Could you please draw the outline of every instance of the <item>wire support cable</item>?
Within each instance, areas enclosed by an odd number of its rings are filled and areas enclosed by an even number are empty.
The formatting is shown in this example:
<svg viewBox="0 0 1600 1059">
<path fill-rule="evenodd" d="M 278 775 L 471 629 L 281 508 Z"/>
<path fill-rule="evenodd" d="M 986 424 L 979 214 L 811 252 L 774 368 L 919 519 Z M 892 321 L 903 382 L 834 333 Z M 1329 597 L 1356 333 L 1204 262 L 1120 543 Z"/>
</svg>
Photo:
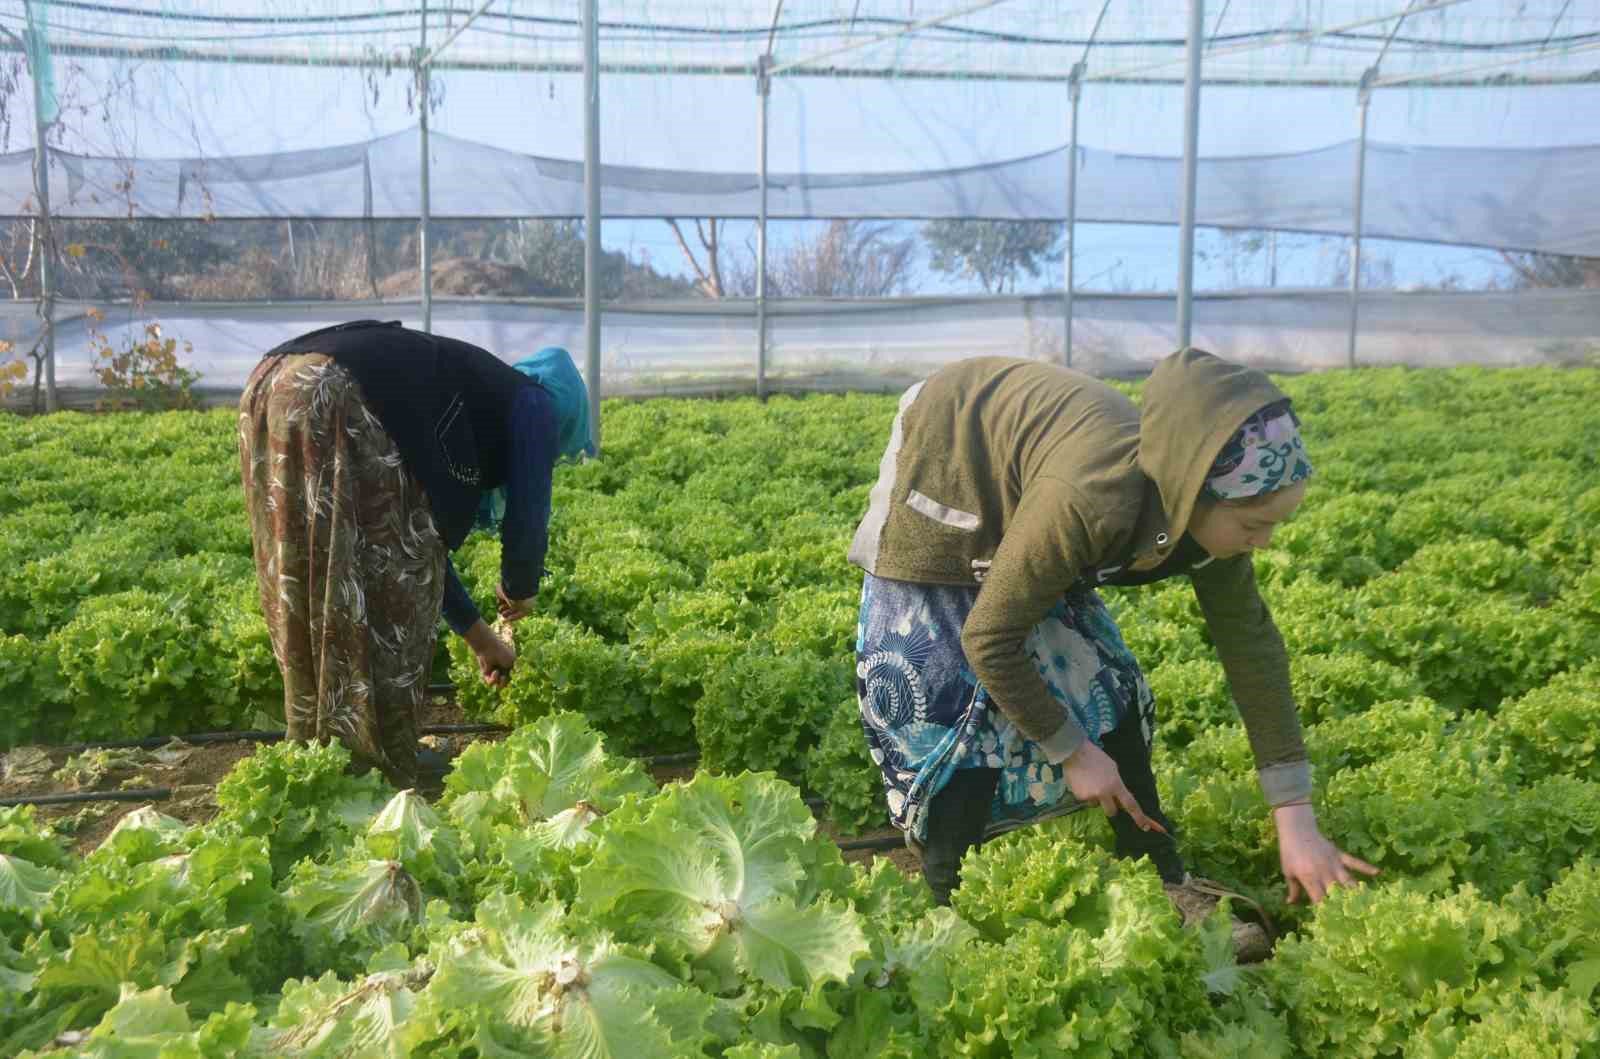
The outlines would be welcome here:
<svg viewBox="0 0 1600 1059">
<path fill-rule="evenodd" d="M 951 24 L 951 19 L 963 16 L 959 11 L 920 20 L 884 16 L 808 18 L 773 25 L 713 26 L 642 20 L 601 20 L 600 28 L 608 34 L 636 32 L 663 39 L 741 40 L 818 30 L 851 35 L 861 28 L 886 30 L 897 36 L 909 31 L 937 33 L 996 43 L 1078 47 L 1092 43 L 1097 47 L 1183 47 L 1185 37 L 1123 37 L 1095 40 L 1094 33 L 1085 38 L 1023 33 Z M 386 32 L 411 35 L 425 10 L 421 6 L 375 11 L 274 16 L 157 10 L 85 0 L 52 0 L 51 8 L 169 23 L 330 26 L 377 22 L 400 23 Z M 1396 43 L 1436 50 L 1475 51 L 1519 50 L 1577 42 L 1597 36 L 1594 32 L 1557 37 L 1553 29 L 1545 36 L 1488 41 L 1446 37 L 1396 36 Z M 1277 42 L 1284 37 L 1328 36 L 1381 44 L 1389 34 L 1355 34 L 1354 29 L 1391 20 L 1398 14 L 1359 20 L 1334 29 L 1318 31 L 1313 27 L 1282 27 L 1208 36 L 1213 43 Z M 482 9 L 489 5 L 440 7 L 430 4 L 426 11 L 430 23 L 444 22 L 447 29 L 456 16 L 514 24 L 540 25 L 580 31 L 582 19 Z M 1441 9 L 1467 0 L 1432 0 L 1423 10 Z M 169 31 L 140 39 L 171 41 L 173 37 Z M 992 0 L 973 8 L 977 10 L 1002 1 Z"/>
</svg>

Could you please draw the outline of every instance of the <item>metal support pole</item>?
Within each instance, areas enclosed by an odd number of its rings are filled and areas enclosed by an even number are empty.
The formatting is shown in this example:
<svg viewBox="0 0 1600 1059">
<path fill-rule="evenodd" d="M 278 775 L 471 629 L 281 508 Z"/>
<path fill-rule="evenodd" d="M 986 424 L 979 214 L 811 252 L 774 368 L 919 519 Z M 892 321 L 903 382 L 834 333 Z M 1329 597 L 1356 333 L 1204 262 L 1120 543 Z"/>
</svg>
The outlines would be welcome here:
<svg viewBox="0 0 1600 1059">
<path fill-rule="evenodd" d="M 429 101 L 431 86 L 431 65 L 423 62 L 428 55 L 427 43 L 428 11 L 427 0 L 421 0 L 421 42 L 416 54 L 416 74 L 420 108 L 419 138 L 420 144 L 420 188 L 419 259 L 423 331 L 432 332 L 432 248 L 430 238 L 431 206 L 429 113 Z"/>
<path fill-rule="evenodd" d="M 40 273 L 40 312 L 44 353 L 45 408 L 48 413 L 60 410 L 56 381 L 55 296 L 54 254 L 56 249 L 49 193 L 49 151 L 47 135 L 50 122 L 46 113 L 45 78 L 33 61 L 36 56 L 43 56 L 48 45 L 41 30 L 34 25 L 32 5 L 27 6 L 30 68 L 33 81 L 36 145 L 34 156 L 34 177 L 38 216 L 38 241 Z"/>
<path fill-rule="evenodd" d="M 1347 339 L 1347 367 L 1356 367 L 1356 350 L 1362 256 L 1362 240 L 1364 201 L 1364 181 L 1369 105 L 1373 86 L 1377 78 L 1377 67 L 1372 67 L 1364 74 L 1358 92 L 1358 134 L 1354 175 L 1354 190 L 1349 282 L 1349 319 Z"/>
<path fill-rule="evenodd" d="M 585 373 L 590 403 L 590 420 L 597 447 L 600 439 L 601 363 L 600 255 L 601 247 L 601 199 L 599 97 L 599 19 L 598 0 L 586 0 L 584 7 L 584 75 L 585 137 L 584 141 L 585 243 L 584 266 Z"/>
<path fill-rule="evenodd" d="M 1072 67 L 1069 82 L 1070 111 L 1069 144 L 1067 167 L 1064 260 L 1064 364 L 1070 368 L 1073 362 L 1073 338 L 1075 279 L 1076 176 L 1079 164 L 1078 151 L 1079 106 L 1081 97 L 1082 79 L 1086 64 L 1082 60 Z"/>
<path fill-rule="evenodd" d="M 768 251 L 767 232 L 768 210 L 768 134 L 771 55 L 765 54 L 758 58 L 757 91 L 759 102 L 758 140 L 759 208 L 757 237 L 756 305 L 758 353 L 756 369 L 756 390 L 758 399 L 765 401 L 767 396 L 766 383 L 767 354 L 766 285 Z"/>
<path fill-rule="evenodd" d="M 1186 58 L 1184 146 L 1180 232 L 1178 291 L 1177 348 L 1182 349 L 1190 346 L 1192 331 L 1194 228 L 1196 204 L 1198 132 L 1204 23 L 1204 0 L 1190 0 Z"/>
</svg>

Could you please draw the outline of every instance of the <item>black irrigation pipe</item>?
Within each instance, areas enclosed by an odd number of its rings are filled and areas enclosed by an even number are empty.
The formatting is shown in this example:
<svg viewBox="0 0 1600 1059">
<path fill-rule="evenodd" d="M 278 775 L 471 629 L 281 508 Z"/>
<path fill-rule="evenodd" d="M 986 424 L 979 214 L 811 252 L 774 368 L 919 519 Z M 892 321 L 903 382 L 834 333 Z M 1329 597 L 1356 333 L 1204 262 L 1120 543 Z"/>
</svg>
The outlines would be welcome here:
<svg viewBox="0 0 1600 1059">
<path fill-rule="evenodd" d="M 31 805 L 39 806 L 103 802 L 158 801 L 171 799 L 172 789 L 162 788 L 141 788 L 113 791 L 99 791 L 30 795 L 6 798 L 0 798 L 0 807 Z M 886 849 L 901 844 L 900 837 L 886 838 L 871 838 L 837 843 L 844 852 L 863 849 Z M 825 800 L 819 797 L 804 798 L 805 804 L 814 811 L 825 808 Z"/>
<path fill-rule="evenodd" d="M 879 836 L 841 841 L 836 843 L 841 852 L 848 852 L 865 850 L 880 851 L 903 847 L 905 843 L 904 837 L 901 833 L 897 832 L 892 835 Z"/>
<path fill-rule="evenodd" d="M 238 741 L 275 742 L 285 738 L 285 732 L 278 730 L 236 730 L 149 737 L 141 739 L 72 744 L 43 748 L 47 750 L 74 754 L 96 749 L 152 749 L 164 746 L 175 740 L 194 746 Z M 419 735 L 480 734 L 510 732 L 507 726 L 492 724 L 443 724 L 419 727 Z"/>
<path fill-rule="evenodd" d="M 465 723 L 463 724 L 447 724 L 423 726 L 418 729 L 419 735 L 483 734 L 508 733 L 512 730 L 509 726 L 489 723 Z"/>
<path fill-rule="evenodd" d="M 65 793 L 20 796 L 0 799 L 0 806 L 68 804 L 102 801 L 122 801 L 163 800 L 171 797 L 171 790 L 167 788 L 136 788 L 126 790 Z M 804 803 L 813 810 L 825 808 L 826 802 L 821 797 L 803 798 Z"/>
<path fill-rule="evenodd" d="M 240 741 L 273 742 L 282 740 L 286 734 L 280 730 L 237 730 L 148 737 L 140 739 L 67 744 L 43 749 L 71 754 L 100 749 L 152 749 L 164 746 L 175 740 L 190 745 L 200 745 Z M 510 726 L 488 723 L 424 725 L 418 729 L 419 735 L 494 734 L 511 732 Z M 699 758 L 699 751 L 687 751 L 642 757 L 642 762 L 649 767 L 695 763 Z"/>
<path fill-rule="evenodd" d="M 241 741 L 274 742 L 284 738 L 284 732 L 265 730 L 194 733 L 182 736 L 150 737 L 145 739 L 68 745 L 49 749 L 73 753 L 96 749 L 156 748 L 167 745 L 174 739 L 193 745 Z M 87 792 L 35 795 L 0 799 L 0 806 L 72 804 L 105 801 L 163 800 L 172 797 L 169 788 L 141 788 L 122 791 Z M 446 724 L 420 727 L 419 734 L 428 735 L 501 733 L 511 731 L 507 726 L 494 724 Z M 642 757 L 641 761 L 648 767 L 690 764 L 699 762 L 699 751 L 685 751 Z M 898 836 L 851 840 L 837 844 L 842 851 L 889 849 L 902 843 Z M 822 797 L 807 797 L 802 800 L 813 812 L 825 809 L 827 804 Z"/>
<path fill-rule="evenodd" d="M 172 795 L 171 788 L 138 788 L 118 791 L 84 792 L 32 795 L 0 799 L 0 806 L 75 804 L 106 801 L 156 801 L 169 799 Z"/>
<path fill-rule="evenodd" d="M 45 749 L 73 754 L 102 749 L 152 749 L 164 746 L 176 739 L 191 745 L 239 741 L 273 742 L 283 738 L 284 732 L 269 730 L 243 730 L 235 731 L 193 733 L 184 735 L 154 736 L 140 739 L 69 744 Z"/>
<path fill-rule="evenodd" d="M 46 794 L 0 798 L 0 808 L 27 805 L 40 806 L 110 802 L 161 801 L 170 799 L 173 792 L 170 787 Z M 886 850 L 903 845 L 903 839 L 898 835 L 883 836 L 837 842 L 838 848 L 843 852 L 866 850 Z M 825 807 L 825 801 L 820 797 L 804 799 L 805 804 L 814 811 Z"/>
<path fill-rule="evenodd" d="M 698 751 L 685 751 L 687 752 L 669 753 L 644 757 L 640 760 L 648 767 L 654 767 L 671 765 L 690 764 L 698 762 L 700 755 Z"/>
</svg>

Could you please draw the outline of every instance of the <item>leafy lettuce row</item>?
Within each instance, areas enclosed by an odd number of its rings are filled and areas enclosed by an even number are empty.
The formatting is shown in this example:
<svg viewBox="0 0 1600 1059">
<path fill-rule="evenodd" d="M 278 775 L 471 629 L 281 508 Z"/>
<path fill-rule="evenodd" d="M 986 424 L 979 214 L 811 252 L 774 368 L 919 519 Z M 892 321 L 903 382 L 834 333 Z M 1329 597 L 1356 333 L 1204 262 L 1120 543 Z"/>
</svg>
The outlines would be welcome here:
<svg viewBox="0 0 1600 1059">
<path fill-rule="evenodd" d="M 1145 1056 L 1464 1054 L 1592 1054 L 1600 1038 L 1592 1002 L 1600 982 L 1600 863 L 1581 857 L 1540 896 L 1515 886 L 1496 902 L 1473 886 L 1425 874 L 1334 894 L 1266 966 L 1234 966 L 1227 904 L 1196 929 L 1184 928 L 1151 867 L 1112 860 L 1094 818 L 1070 818 L 998 838 L 970 856 L 952 909 L 932 909 L 925 890 L 882 861 L 871 870 L 844 863 L 791 786 L 768 774 L 701 775 L 657 790 L 632 761 L 611 756 L 581 718 L 562 713 L 475 749 L 450 778 L 441 810 L 401 791 L 359 816 L 365 786 L 343 774 L 337 749 L 280 746 L 254 774 L 281 786 L 240 802 L 236 785 L 213 824 L 190 828 L 148 809 L 131 814 L 91 855 L 75 860 L 24 810 L 0 816 L 0 851 L 30 884 L 0 891 L 0 1039 L 9 1054 L 111 1056 L 787 1056 L 1062 1055 Z M 283 831 L 300 859 L 275 873 L 273 837 Z M 317 789 L 344 807 L 312 816 L 306 794 Z"/>
<path fill-rule="evenodd" d="M 851 732 L 850 658 L 859 576 L 843 559 L 893 415 L 893 397 L 854 395 L 756 401 L 656 401 L 608 405 L 607 456 L 559 475 L 544 602 L 520 634 L 523 663 L 504 695 L 482 689 L 458 644 L 454 665 L 463 702 L 478 714 L 520 724 L 563 709 L 582 712 L 622 750 L 700 748 L 709 768 L 771 770 L 825 797 L 836 824 L 853 828 L 883 821 L 864 746 Z M 1600 441 L 1592 412 L 1593 371 L 1364 371 L 1357 381 L 1335 374 L 1286 379 L 1317 454 L 1320 484 L 1257 567 L 1295 657 L 1295 681 L 1310 722 L 1357 714 L 1380 702 L 1425 696 L 1449 711 L 1493 713 L 1600 654 L 1600 578 L 1592 529 L 1600 513 L 1591 455 Z M 0 420 L 0 544 L 11 561 L 0 574 L 1 741 L 87 739 L 251 724 L 256 711 L 276 711 L 282 694 L 258 609 L 230 413 Z M 1235 714 L 1185 585 L 1173 584 L 1111 599 L 1163 703 L 1162 747 L 1176 751 Z M 499 570 L 496 542 L 477 536 L 457 558 L 469 586 L 488 606 Z M 132 483 L 122 470 L 133 461 L 160 471 Z"/>
</svg>

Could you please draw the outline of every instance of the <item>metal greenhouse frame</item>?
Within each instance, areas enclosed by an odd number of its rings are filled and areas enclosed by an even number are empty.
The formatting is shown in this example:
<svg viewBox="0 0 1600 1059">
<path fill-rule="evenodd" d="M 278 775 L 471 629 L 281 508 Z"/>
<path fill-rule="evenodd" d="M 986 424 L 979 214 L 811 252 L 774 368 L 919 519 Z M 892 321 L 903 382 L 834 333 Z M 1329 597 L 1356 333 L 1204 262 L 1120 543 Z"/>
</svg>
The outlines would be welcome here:
<svg viewBox="0 0 1600 1059">
<path fill-rule="evenodd" d="M 46 26 L 50 10 L 100 7 L 58 0 L 12 0 L 14 33 L 0 20 L 0 49 L 24 53 L 37 87 L 51 54 L 176 61 L 369 67 L 380 61 L 408 68 L 425 102 L 434 70 L 558 71 L 583 74 L 584 357 L 595 422 L 599 423 L 600 373 L 601 94 L 607 74 L 641 72 L 747 78 L 757 102 L 755 172 L 759 186 L 755 283 L 756 389 L 768 393 L 769 101 L 774 80 L 781 77 L 1013 80 L 1062 84 L 1066 90 L 1065 240 L 1061 297 L 1064 363 L 1072 365 L 1081 93 L 1086 84 L 1179 84 L 1184 87 L 1176 332 L 1180 346 L 1190 343 L 1192 325 L 1199 126 L 1204 85 L 1212 84 L 1296 85 L 1349 88 L 1357 113 L 1348 286 L 1347 364 L 1357 363 L 1369 105 L 1375 92 L 1399 87 L 1583 83 L 1598 72 L 1573 64 L 1537 77 L 1513 72 L 1523 65 L 1565 59 L 1600 48 L 1600 32 L 1557 36 L 1561 24 L 1575 13 L 1570 0 L 1557 4 L 1542 43 L 1485 37 L 1460 51 L 1489 58 L 1456 64 L 1386 66 L 1408 20 L 1455 6 L 1488 14 L 1495 0 L 1366 0 L 1358 17 L 1308 23 L 1296 16 L 1299 5 L 1255 1 L 1236 5 L 1260 16 L 1245 33 L 1223 34 L 1232 0 L 1187 0 L 1184 39 L 1142 42 L 1123 36 L 1111 48 L 1102 34 L 1108 20 L 1139 0 L 1059 0 L 1048 6 L 1091 26 L 1085 35 L 1030 40 L 986 28 L 997 8 L 1043 10 L 1040 0 L 971 0 L 916 6 L 917 17 L 889 17 L 890 3 L 867 4 L 873 17 L 857 19 L 862 3 L 833 5 L 842 13 L 830 21 L 816 14 L 817 0 L 799 14 L 772 0 L 768 19 L 698 36 L 682 28 L 709 5 L 642 4 L 654 12 L 676 7 L 654 31 L 668 41 L 666 59 L 645 62 L 622 46 L 608 56 L 608 37 L 632 39 L 651 30 L 636 19 L 605 20 L 600 0 L 584 0 L 575 19 L 569 4 L 525 2 L 474 0 L 464 12 L 421 0 L 418 8 L 370 12 L 390 40 L 414 33 L 415 45 L 399 53 L 357 52 L 342 42 L 288 46 L 225 34 L 167 33 L 181 19 L 206 20 L 213 29 L 247 17 L 235 3 L 225 17 L 201 2 L 144 6 L 133 0 L 103 6 L 142 32 L 63 30 Z M 1298 70 L 1236 71 L 1232 56 L 1330 42 L 1349 51 L 1383 33 L 1377 53 L 1357 66 L 1342 60 Z M 433 325 L 429 105 L 418 107 L 420 293 L 424 328 Z M 45 240 L 51 231 L 47 93 L 35 87 L 33 182 Z M 540 37 L 545 55 L 505 59 L 473 45 L 493 18 L 508 20 L 501 37 Z M 55 280 L 46 251 L 41 276 L 49 407 L 56 407 L 54 340 Z M 981 33 L 994 38 L 989 62 L 940 63 L 938 49 L 956 37 Z M 355 14 L 336 9 L 313 24 L 338 26 Z M 1138 49 L 1149 53 L 1127 64 L 1111 61 L 1112 54 Z M 449 31 L 429 43 L 442 11 L 449 11 Z M 681 57 L 669 54 L 678 38 L 689 40 Z M 279 17 L 263 9 L 260 21 Z"/>
</svg>

